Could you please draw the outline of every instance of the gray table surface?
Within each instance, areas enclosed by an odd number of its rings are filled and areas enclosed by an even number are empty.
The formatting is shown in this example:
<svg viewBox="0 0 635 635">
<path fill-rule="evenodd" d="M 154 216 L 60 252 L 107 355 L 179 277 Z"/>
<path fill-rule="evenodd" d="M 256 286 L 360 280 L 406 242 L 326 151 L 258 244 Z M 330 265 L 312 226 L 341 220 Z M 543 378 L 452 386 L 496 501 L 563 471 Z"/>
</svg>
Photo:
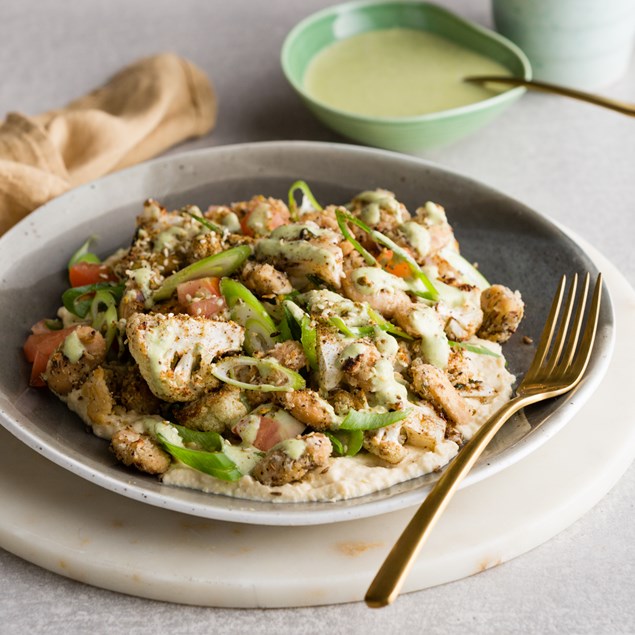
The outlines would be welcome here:
<svg viewBox="0 0 635 635">
<path fill-rule="evenodd" d="M 62 578 L 0 550 L 0 633 L 44 632 L 87 633 L 204 632 L 313 633 L 378 632 L 463 633 L 635 633 L 635 556 L 632 528 L 635 517 L 635 468 L 631 468 L 614 489 L 589 513 L 549 542 L 512 561 L 468 579 L 401 597 L 395 606 L 372 612 L 362 604 L 281 610 L 237 610 L 191 607 L 145 600 L 95 588 Z M 284 36 L 296 21 L 330 2 L 319 0 L 299 2 L 270 1 L 174 0 L 0 0 L 0 119 L 10 110 L 33 114 L 60 106 L 101 83 L 115 71 L 139 57 L 170 49 L 195 61 L 212 77 L 221 102 L 218 124 L 212 135 L 178 147 L 182 150 L 240 142 L 279 139 L 342 140 L 312 119 L 286 84 L 279 67 L 279 51 Z M 632 285 L 635 281 L 635 122 L 623 116 L 569 100 L 530 93 L 492 126 L 449 148 L 427 153 L 424 157 L 493 186 L 568 226 L 608 256 Z M 440 0 L 446 7 L 483 24 L 492 24 L 487 1 Z M 635 102 L 635 58 L 625 78 L 605 89 L 604 93 Z"/>
</svg>

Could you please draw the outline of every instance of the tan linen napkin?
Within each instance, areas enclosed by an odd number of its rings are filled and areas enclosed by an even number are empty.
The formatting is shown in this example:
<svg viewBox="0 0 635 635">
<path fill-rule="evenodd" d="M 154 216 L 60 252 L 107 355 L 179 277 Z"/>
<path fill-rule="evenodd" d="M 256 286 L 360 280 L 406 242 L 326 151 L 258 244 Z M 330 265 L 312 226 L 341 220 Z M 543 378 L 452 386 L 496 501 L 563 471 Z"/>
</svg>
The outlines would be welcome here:
<svg viewBox="0 0 635 635">
<path fill-rule="evenodd" d="M 71 188 L 108 173 L 150 158 L 186 138 L 203 135 L 212 129 L 216 121 L 217 103 L 213 88 L 204 73 L 190 62 L 173 54 L 161 54 L 143 59 L 121 71 L 100 88 L 58 110 L 34 117 L 11 112 L 0 126 L 0 234 L 5 232 L 34 209 Z"/>
</svg>

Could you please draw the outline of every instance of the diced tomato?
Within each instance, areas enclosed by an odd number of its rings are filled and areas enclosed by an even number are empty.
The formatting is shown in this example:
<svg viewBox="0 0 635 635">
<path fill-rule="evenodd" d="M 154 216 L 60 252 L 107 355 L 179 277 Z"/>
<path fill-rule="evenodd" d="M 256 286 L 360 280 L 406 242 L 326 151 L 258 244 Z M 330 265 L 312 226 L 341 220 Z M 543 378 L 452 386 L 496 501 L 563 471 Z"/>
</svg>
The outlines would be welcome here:
<svg viewBox="0 0 635 635">
<path fill-rule="evenodd" d="M 220 279 L 216 277 L 206 277 L 179 284 L 177 288 L 178 301 L 187 313 L 193 316 L 212 317 L 226 308 L 226 303 L 220 291 Z"/>
<path fill-rule="evenodd" d="M 264 416 L 260 418 L 260 420 L 257 434 L 253 444 L 253 446 L 263 451 L 267 451 L 281 441 L 280 428 L 278 421 L 269 417 Z"/>
<path fill-rule="evenodd" d="M 384 270 L 391 274 L 399 277 L 406 278 L 411 275 L 410 267 L 407 262 L 395 258 L 392 250 L 388 249 L 384 249 L 378 258 L 380 264 Z"/>
<path fill-rule="evenodd" d="M 99 263 L 79 262 L 70 267 L 69 272 L 69 279 L 72 287 L 76 287 L 104 282 L 116 282 L 118 279 L 110 267 Z"/>
<path fill-rule="evenodd" d="M 299 422 L 290 417 L 288 421 L 277 418 L 262 416 L 261 415 L 257 434 L 253 443 L 254 447 L 263 451 L 267 451 L 282 441 L 295 437 L 302 432 L 305 426 Z"/>
<path fill-rule="evenodd" d="M 45 385 L 40 376 L 46 368 L 49 358 L 53 352 L 76 327 L 75 326 L 55 331 L 41 332 L 42 330 L 39 323 L 33 327 L 39 331 L 31 334 L 24 343 L 23 349 L 26 359 L 33 364 L 31 373 L 30 382 L 30 386 L 41 387 Z"/>
</svg>

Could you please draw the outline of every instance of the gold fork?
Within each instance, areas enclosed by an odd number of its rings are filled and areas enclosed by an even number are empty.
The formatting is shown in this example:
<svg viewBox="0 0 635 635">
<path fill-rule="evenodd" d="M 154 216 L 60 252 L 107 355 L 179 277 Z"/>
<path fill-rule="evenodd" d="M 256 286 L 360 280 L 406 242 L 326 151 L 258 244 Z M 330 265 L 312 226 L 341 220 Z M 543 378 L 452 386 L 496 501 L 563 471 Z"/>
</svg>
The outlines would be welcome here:
<svg viewBox="0 0 635 635">
<path fill-rule="evenodd" d="M 572 323 L 571 319 L 576 301 L 578 277 L 574 276 L 561 317 L 561 309 L 567 278 L 563 276 L 555 296 L 533 360 L 516 392 L 516 396 L 496 412 L 475 434 L 448 466 L 415 514 L 393 547 L 371 584 L 365 596 L 366 605 L 373 608 L 386 606 L 395 600 L 422 546 L 459 485 L 497 432 L 511 415 L 530 404 L 561 395 L 573 389 L 582 379 L 591 355 L 598 322 L 603 277 L 598 274 L 583 334 L 580 339 L 589 287 L 590 276 L 587 272 Z"/>
<path fill-rule="evenodd" d="M 631 117 L 635 115 L 635 105 L 618 100 L 609 98 L 563 86 L 535 80 L 528 80 L 523 78 L 506 76 L 471 76 L 464 78 L 464 81 L 479 84 L 496 83 L 514 86 L 522 86 L 530 89 L 548 93 L 557 94 L 589 103 L 609 109 Z"/>
</svg>

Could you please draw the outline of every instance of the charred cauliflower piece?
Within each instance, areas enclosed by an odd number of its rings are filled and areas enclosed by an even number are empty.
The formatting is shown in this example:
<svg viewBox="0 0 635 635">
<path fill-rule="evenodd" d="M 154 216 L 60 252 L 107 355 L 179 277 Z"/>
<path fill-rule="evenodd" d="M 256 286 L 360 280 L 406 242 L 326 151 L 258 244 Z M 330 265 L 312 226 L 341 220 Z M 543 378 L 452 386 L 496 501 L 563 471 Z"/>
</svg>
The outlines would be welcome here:
<svg viewBox="0 0 635 635">
<path fill-rule="evenodd" d="M 281 442 L 268 451 L 264 458 L 255 466 L 251 473 L 256 480 L 265 485 L 272 486 L 278 486 L 302 480 L 310 471 L 327 465 L 332 451 L 331 441 L 325 435 L 318 433 L 312 433 L 307 435 Z"/>
<path fill-rule="evenodd" d="M 116 432 L 112 437 L 110 448 L 120 462 L 128 466 L 132 466 L 143 472 L 151 474 L 163 474 L 171 464 L 171 457 L 149 435 L 137 432 L 133 428 L 127 427 Z"/>
<path fill-rule="evenodd" d="M 299 421 L 308 425 L 317 430 L 327 430 L 333 427 L 338 420 L 332 405 L 312 389 L 304 389 L 285 392 L 280 392 L 274 393 L 274 400 Z"/>
<path fill-rule="evenodd" d="M 481 306 L 484 316 L 482 324 L 478 332 L 479 337 L 500 343 L 506 342 L 516 330 L 524 314 L 524 304 L 518 291 L 513 292 L 508 288 L 502 285 L 493 285 L 483 291 L 481 295 Z"/>
<path fill-rule="evenodd" d="M 293 288 L 286 274 L 267 263 L 256 263 L 247 261 L 243 269 L 241 275 L 243 281 L 246 286 L 257 295 L 261 297 L 272 297 L 278 295 L 288 294 L 292 292 Z"/>
<path fill-rule="evenodd" d="M 240 389 L 229 385 L 222 385 L 218 390 L 207 392 L 191 402 L 174 408 L 173 413 L 176 422 L 189 428 L 202 431 L 213 431 L 221 433 L 237 420 L 247 414 L 247 408 L 241 399 Z"/>
<path fill-rule="evenodd" d="M 365 449 L 388 463 L 395 464 L 399 463 L 406 455 L 406 450 L 403 445 L 406 439 L 406 435 L 402 428 L 402 422 L 398 422 L 391 425 L 380 428 L 376 430 L 365 432 L 363 444 Z"/>
<path fill-rule="evenodd" d="M 130 352 L 139 365 L 140 372 L 154 394 L 161 399 L 171 402 L 191 401 L 204 392 L 210 384 L 216 382 L 211 373 L 214 359 L 224 353 L 240 351 L 244 338 L 244 328 L 233 322 L 223 322 L 185 315 L 146 314 L 136 313 L 127 322 L 126 330 Z"/>
<path fill-rule="evenodd" d="M 257 241 L 255 252 L 256 259 L 261 262 L 270 262 L 279 270 L 285 271 L 294 287 L 301 289 L 306 288 L 310 276 L 316 276 L 332 287 L 339 288 L 343 277 L 343 254 L 339 244 L 341 240 L 341 234 L 319 227 L 311 221 L 304 223 L 293 223 L 277 227 L 268 237 Z"/>
<path fill-rule="evenodd" d="M 432 365 L 425 363 L 418 357 L 411 366 L 412 386 L 417 393 L 432 404 L 435 408 L 443 413 L 449 421 L 456 425 L 461 425 L 467 423 L 471 416 L 470 410 L 464 399 L 450 382 L 448 376 L 440 369 Z"/>
<path fill-rule="evenodd" d="M 446 431 L 446 421 L 438 415 L 432 407 L 425 405 L 414 407 L 408 416 L 402 423 L 402 427 L 406 435 L 408 444 L 426 449 L 432 451 L 444 440 Z"/>
<path fill-rule="evenodd" d="M 272 357 L 286 367 L 294 371 L 298 371 L 306 367 L 308 363 L 301 343 L 294 340 L 288 340 L 276 344 L 266 353 L 267 357 Z"/>
<path fill-rule="evenodd" d="M 50 357 L 43 377 L 50 389 L 60 395 L 66 395 L 81 386 L 92 371 L 104 361 L 106 356 L 106 343 L 102 335 L 90 326 L 82 325 L 72 331 Z"/>
</svg>

